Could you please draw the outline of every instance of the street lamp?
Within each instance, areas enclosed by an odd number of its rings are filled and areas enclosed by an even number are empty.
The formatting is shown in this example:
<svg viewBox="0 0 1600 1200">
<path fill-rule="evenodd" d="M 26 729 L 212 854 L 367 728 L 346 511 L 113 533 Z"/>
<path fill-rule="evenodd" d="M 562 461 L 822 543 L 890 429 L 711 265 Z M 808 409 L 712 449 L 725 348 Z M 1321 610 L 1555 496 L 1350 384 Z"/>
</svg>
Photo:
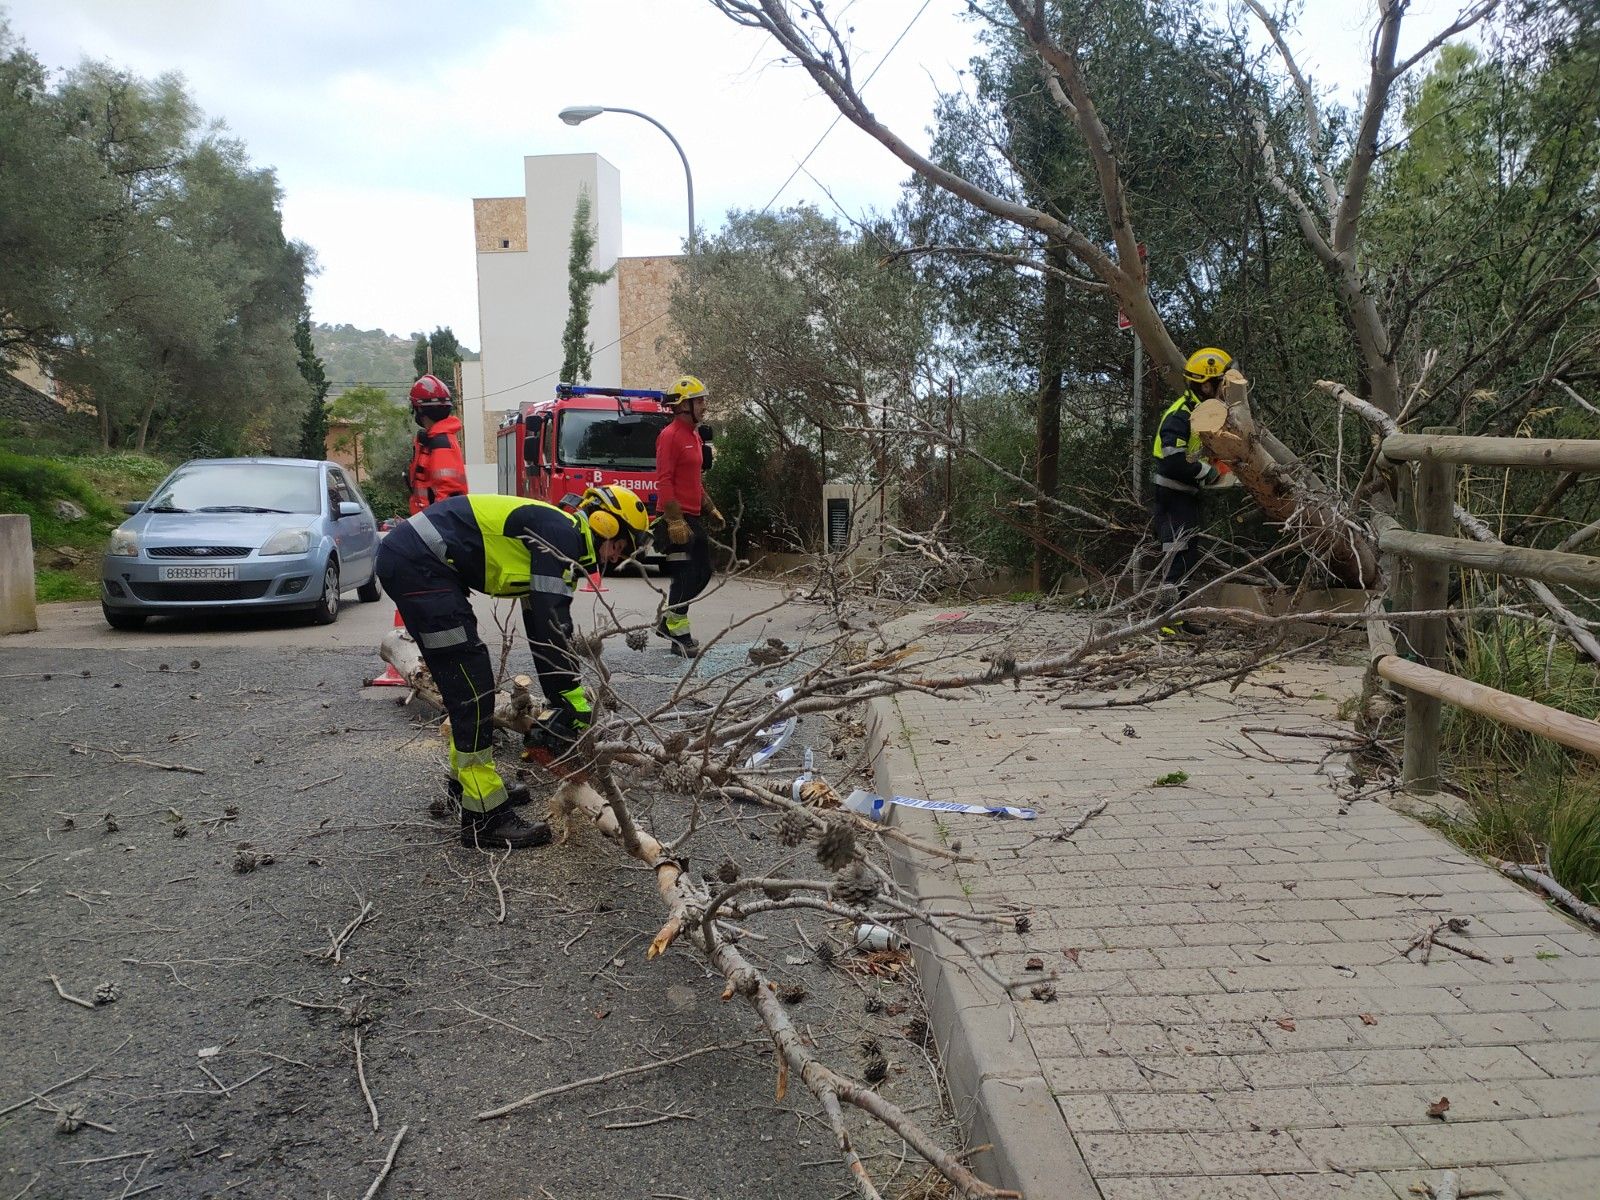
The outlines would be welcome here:
<svg viewBox="0 0 1600 1200">
<path fill-rule="evenodd" d="M 696 236 L 694 209 L 694 195 L 692 175 L 687 157 L 680 143 L 662 123 L 645 113 L 627 108 L 592 105 L 568 106 L 558 113 L 561 120 L 570 126 L 576 126 L 587 120 L 606 112 L 622 113 L 638 117 L 655 126 L 671 141 L 682 162 L 686 179 L 689 235 L 687 245 L 690 268 L 693 271 Z"/>
</svg>

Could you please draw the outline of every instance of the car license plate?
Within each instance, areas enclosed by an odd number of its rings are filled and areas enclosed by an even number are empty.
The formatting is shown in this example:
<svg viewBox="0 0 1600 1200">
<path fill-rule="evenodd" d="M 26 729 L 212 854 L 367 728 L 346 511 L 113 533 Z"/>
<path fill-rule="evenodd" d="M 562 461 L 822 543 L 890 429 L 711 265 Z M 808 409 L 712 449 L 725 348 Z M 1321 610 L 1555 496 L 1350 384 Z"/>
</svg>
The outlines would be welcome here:
<svg viewBox="0 0 1600 1200">
<path fill-rule="evenodd" d="M 237 568 L 233 566 L 208 566 L 164 566 L 160 568 L 160 579 L 165 582 L 170 581 L 231 581 L 237 579 Z"/>
</svg>

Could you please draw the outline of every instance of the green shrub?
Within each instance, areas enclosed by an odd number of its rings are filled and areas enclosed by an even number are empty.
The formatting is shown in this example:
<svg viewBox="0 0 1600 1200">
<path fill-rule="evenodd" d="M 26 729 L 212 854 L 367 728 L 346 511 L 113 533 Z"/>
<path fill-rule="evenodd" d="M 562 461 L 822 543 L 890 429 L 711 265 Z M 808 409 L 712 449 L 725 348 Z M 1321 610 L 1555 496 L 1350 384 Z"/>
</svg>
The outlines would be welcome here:
<svg viewBox="0 0 1600 1200">
<path fill-rule="evenodd" d="M 1467 804 L 1464 822 L 1450 832 L 1470 848 L 1487 856 L 1522 862 L 1546 862 L 1557 881 L 1590 901 L 1600 898 L 1600 770 L 1592 760 L 1557 743 L 1452 706 L 1446 706 L 1442 745 Z M 1456 672 L 1478 683 L 1592 719 L 1600 714 L 1600 672 L 1577 656 L 1563 640 L 1552 646 L 1547 635 L 1526 624 L 1500 622 L 1469 631 L 1466 647 L 1455 665 Z"/>
</svg>

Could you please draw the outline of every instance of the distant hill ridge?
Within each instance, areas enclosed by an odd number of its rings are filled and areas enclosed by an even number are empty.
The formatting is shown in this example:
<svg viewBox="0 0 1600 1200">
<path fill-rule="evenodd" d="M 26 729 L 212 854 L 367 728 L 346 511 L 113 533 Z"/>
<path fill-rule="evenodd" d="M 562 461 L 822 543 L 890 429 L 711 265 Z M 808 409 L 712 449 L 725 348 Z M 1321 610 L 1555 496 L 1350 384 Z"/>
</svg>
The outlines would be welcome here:
<svg viewBox="0 0 1600 1200">
<path fill-rule="evenodd" d="M 330 383 L 329 400 L 356 386 L 366 384 L 382 387 L 398 400 L 404 397 L 414 376 L 412 360 L 418 332 L 407 336 L 391 334 L 382 329 L 363 330 L 348 324 L 313 323 L 312 338 L 317 352 L 323 361 L 325 374 Z M 467 359 L 475 359 L 477 355 L 468 353 Z"/>
</svg>

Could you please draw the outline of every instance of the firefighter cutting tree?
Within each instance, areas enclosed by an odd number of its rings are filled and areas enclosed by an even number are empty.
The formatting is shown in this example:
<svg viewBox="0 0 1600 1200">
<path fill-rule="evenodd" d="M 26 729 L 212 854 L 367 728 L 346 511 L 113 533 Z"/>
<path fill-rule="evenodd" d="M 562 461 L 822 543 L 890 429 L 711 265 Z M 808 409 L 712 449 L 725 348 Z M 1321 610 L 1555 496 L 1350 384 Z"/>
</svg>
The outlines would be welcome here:
<svg viewBox="0 0 1600 1200">
<path fill-rule="evenodd" d="M 529 800 L 525 788 L 508 788 L 493 764 L 493 718 L 496 684 L 488 648 L 478 634 L 469 593 L 521 597 L 524 622 L 542 690 L 553 708 L 542 733 L 547 744 L 572 744 L 589 724 L 591 708 L 571 645 L 571 600 L 575 585 L 600 564 L 616 563 L 632 553 L 650 525 L 644 504 L 633 491 L 619 486 L 588 489 L 571 512 L 541 501 L 497 495 L 458 496 L 435 503 L 399 525 L 380 546 L 377 572 L 418 646 L 451 720 L 451 788 L 461 803 L 461 843 L 487 849 L 534 847 L 552 840 L 548 823 L 524 821 L 514 810 Z"/>
</svg>

